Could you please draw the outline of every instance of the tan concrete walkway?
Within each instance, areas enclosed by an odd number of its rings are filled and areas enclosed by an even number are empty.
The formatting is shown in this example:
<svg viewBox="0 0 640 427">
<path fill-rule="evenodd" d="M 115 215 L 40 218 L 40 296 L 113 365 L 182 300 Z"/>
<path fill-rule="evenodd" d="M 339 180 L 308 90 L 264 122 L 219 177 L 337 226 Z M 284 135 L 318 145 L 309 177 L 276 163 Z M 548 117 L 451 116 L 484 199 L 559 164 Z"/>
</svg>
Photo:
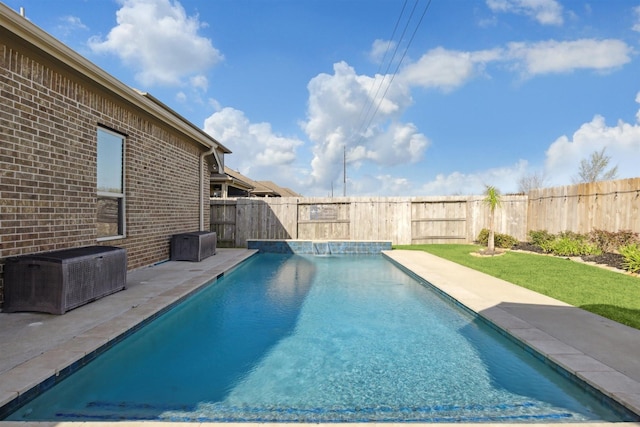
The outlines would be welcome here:
<svg viewBox="0 0 640 427">
<path fill-rule="evenodd" d="M 394 250 L 386 252 L 387 256 L 414 272 L 458 301 L 488 319 L 581 378 L 628 407 L 640 413 L 640 331 L 607 320 L 519 287 L 422 252 Z M 232 268 L 256 252 L 243 249 L 219 249 L 217 254 L 198 263 L 170 262 L 130 272 L 127 279 L 127 289 L 59 316 L 37 313 L 0 313 L 0 407 L 110 341 Z M 33 425 L 44 426 L 100 426 L 113 424 L 88 422 L 34 423 L 0 422 L 0 427 Z M 118 426 L 176 425 L 174 423 L 143 422 L 118 422 Z M 588 423 L 580 426 L 608 426 L 612 424 Z M 640 426 L 640 423 L 624 423 L 625 426 Z M 384 424 L 385 427 L 400 426 L 405 424 Z M 247 422 L 237 426 L 248 427 Z"/>
</svg>

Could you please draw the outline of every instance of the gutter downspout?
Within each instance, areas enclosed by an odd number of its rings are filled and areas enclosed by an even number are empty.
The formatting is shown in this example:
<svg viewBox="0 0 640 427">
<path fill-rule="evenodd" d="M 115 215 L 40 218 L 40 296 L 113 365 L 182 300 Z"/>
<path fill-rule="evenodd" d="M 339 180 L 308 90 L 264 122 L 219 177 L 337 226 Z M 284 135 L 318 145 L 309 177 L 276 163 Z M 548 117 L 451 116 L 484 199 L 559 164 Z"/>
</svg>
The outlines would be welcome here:
<svg viewBox="0 0 640 427">
<path fill-rule="evenodd" d="M 206 156 L 213 154 L 216 161 L 220 166 L 220 162 L 216 150 L 216 146 L 211 146 L 209 150 L 200 154 L 200 178 L 199 182 L 200 202 L 199 217 L 200 227 L 199 225 L 200 231 L 207 231 L 204 228 L 204 196 L 202 190 L 204 183 L 204 160 Z M 206 198 L 209 199 L 209 197 Z"/>
</svg>

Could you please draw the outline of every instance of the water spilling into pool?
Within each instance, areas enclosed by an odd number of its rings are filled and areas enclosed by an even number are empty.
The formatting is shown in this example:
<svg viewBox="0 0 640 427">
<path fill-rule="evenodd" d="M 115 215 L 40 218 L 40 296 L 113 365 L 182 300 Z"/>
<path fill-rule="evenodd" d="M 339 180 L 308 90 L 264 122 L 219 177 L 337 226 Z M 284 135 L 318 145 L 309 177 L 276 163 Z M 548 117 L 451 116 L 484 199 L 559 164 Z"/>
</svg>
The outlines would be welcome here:
<svg viewBox="0 0 640 427">
<path fill-rule="evenodd" d="M 313 256 L 260 254 L 132 335 L 65 380 L 9 416 L 11 420 L 122 420 L 300 422 L 536 422 L 616 421 L 624 418 L 468 313 L 454 306 L 379 256 Z"/>
</svg>

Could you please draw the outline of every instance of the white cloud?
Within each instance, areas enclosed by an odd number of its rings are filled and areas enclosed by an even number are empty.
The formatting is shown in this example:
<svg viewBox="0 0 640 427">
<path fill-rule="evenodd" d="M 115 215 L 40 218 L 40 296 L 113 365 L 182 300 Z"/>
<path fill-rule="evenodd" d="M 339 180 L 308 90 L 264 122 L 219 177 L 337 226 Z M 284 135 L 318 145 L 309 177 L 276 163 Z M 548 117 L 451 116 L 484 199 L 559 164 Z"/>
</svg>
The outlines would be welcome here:
<svg viewBox="0 0 640 427">
<path fill-rule="evenodd" d="M 365 76 L 357 76 L 353 68 L 344 62 L 334 64 L 334 75 L 319 74 L 310 81 L 307 87 L 309 92 L 308 111 L 308 119 L 304 126 L 306 132 L 312 140 L 317 141 L 327 139 L 330 134 L 334 133 L 345 123 L 353 123 L 357 121 L 363 107 L 367 105 L 368 99 L 368 92 L 373 79 Z M 335 114 L 338 110 L 345 118 L 340 117 L 340 114 Z M 390 104 L 389 106 L 384 108 L 394 108 Z"/>
<path fill-rule="evenodd" d="M 635 16 L 636 21 L 632 28 L 633 31 L 640 32 L 640 6 L 636 6 L 633 10 L 633 12 Z"/>
<path fill-rule="evenodd" d="M 414 163 L 420 160 L 429 143 L 426 137 L 418 131 L 417 127 L 411 123 L 405 123 L 391 122 L 387 128 L 376 133 L 372 137 L 365 139 L 366 145 L 359 145 L 350 151 L 347 158 L 352 161 L 370 160 L 377 164 L 388 166 L 398 165 L 406 163 Z"/>
<path fill-rule="evenodd" d="M 591 69 L 604 72 L 613 70 L 631 61 L 632 48 L 622 41 L 613 39 L 602 40 L 588 39 L 582 39 L 574 41 L 560 42 L 551 40 L 532 44 L 526 43 L 510 43 L 508 56 L 517 61 L 517 66 L 525 76 L 555 73 L 568 73 L 578 69 Z"/>
<path fill-rule="evenodd" d="M 64 17 L 60 18 L 61 24 L 57 26 L 57 31 L 61 33 L 63 36 L 67 36 L 74 31 L 79 30 L 88 30 L 88 27 L 83 23 L 79 17 L 69 15 Z"/>
<path fill-rule="evenodd" d="M 357 171 L 347 170 L 347 196 L 381 196 L 388 197 L 411 196 L 478 195 L 483 193 L 486 185 L 495 185 L 502 193 L 514 193 L 518 191 L 518 178 L 528 173 L 528 163 L 524 160 L 520 160 L 514 164 L 509 166 L 499 167 L 467 174 L 459 172 L 453 172 L 447 175 L 439 174 L 431 182 L 415 182 L 405 177 L 391 174 L 383 174 L 361 173 Z M 341 196 L 343 191 L 342 177 L 339 181 L 334 181 L 334 196 Z M 323 196 L 327 194 L 326 189 L 320 189 L 316 188 L 314 195 Z"/>
<path fill-rule="evenodd" d="M 412 188 L 409 180 L 405 178 L 392 176 L 387 174 L 379 175 L 367 175 L 369 174 L 354 179 L 348 176 L 347 195 L 368 196 L 387 196 L 391 197 L 406 196 L 412 196 L 411 192 Z M 341 196 L 343 190 L 342 183 L 340 183 L 340 189 L 334 189 L 334 194 Z"/>
<path fill-rule="evenodd" d="M 420 86 L 426 88 L 438 88 L 446 91 L 454 89 L 464 84 L 471 79 L 482 73 L 486 64 L 500 59 L 501 53 L 500 49 L 472 52 L 453 51 L 438 47 L 427 52 L 417 61 L 406 66 L 401 72 L 399 79 L 410 85 Z"/>
<path fill-rule="evenodd" d="M 487 5 L 493 12 L 513 13 L 527 16 L 534 19 L 542 25 L 563 25 L 562 6 L 555 0 L 486 0 Z"/>
<path fill-rule="evenodd" d="M 190 78 L 190 82 L 191 86 L 195 89 L 197 89 L 203 92 L 206 92 L 208 88 L 208 79 L 203 75 L 197 75 Z"/>
<path fill-rule="evenodd" d="M 307 118 L 301 125 L 312 145 L 310 164 L 299 166 L 295 149 L 304 143 L 296 138 L 287 138 L 275 134 L 268 123 L 251 124 L 241 111 L 222 107 L 211 99 L 217 111 L 205 121 L 205 130 L 235 152 L 226 162 L 253 179 L 269 179 L 298 190 L 309 196 L 313 195 L 326 196 L 333 189 L 336 195 L 342 194 L 343 155 L 347 154 L 348 195 L 422 195 L 481 194 L 487 184 L 496 186 L 503 192 L 517 192 L 517 179 L 528 173 L 527 161 L 521 160 L 515 164 L 467 174 L 457 172 L 438 176 L 430 183 L 414 183 L 405 177 L 388 174 L 391 168 L 421 161 L 431 142 L 413 123 L 402 122 L 402 115 L 413 103 L 411 89 L 416 87 L 454 90 L 475 78 L 488 74 L 487 66 L 496 62 L 509 64 L 527 76 L 549 73 L 569 72 L 575 69 L 586 68 L 601 71 L 613 69 L 630 61 L 631 48 L 620 40 L 589 40 L 569 42 L 514 43 L 503 49 L 499 48 L 479 51 L 452 51 L 439 47 L 424 54 L 417 62 L 408 64 L 386 90 L 392 76 L 361 76 L 346 62 L 334 63 L 332 74 L 319 74 L 310 80 L 307 87 L 309 92 Z M 551 179 L 558 168 L 551 159 L 574 159 L 569 175 L 573 175 L 581 158 L 564 147 L 560 138 L 548 157 L 546 175 Z M 613 132 L 593 121 L 591 133 L 600 137 Z M 638 125 L 621 125 L 619 132 L 631 136 Z M 574 141 L 582 141 L 584 129 L 574 134 Z M 584 157 L 594 150 L 584 148 Z M 375 90 L 380 82 L 384 83 L 379 91 Z M 385 99 L 378 102 L 384 92 Z M 378 113 L 371 119 L 374 110 Z"/>
<path fill-rule="evenodd" d="M 486 185 L 491 185 L 496 187 L 503 193 L 512 193 L 517 191 L 517 178 L 526 173 L 528 164 L 525 160 L 520 160 L 514 165 L 490 169 L 469 174 L 454 172 L 448 175 L 441 174 L 437 175 L 436 179 L 423 185 L 420 189 L 419 195 L 450 195 L 459 194 L 464 195 L 483 194 Z"/>
<path fill-rule="evenodd" d="M 334 64 L 334 75 L 319 74 L 308 83 L 309 97 L 307 121 L 301 125 L 314 145 L 312 150 L 314 156 L 311 162 L 311 175 L 314 185 L 327 188 L 341 176 L 344 152 L 347 151 L 347 164 L 358 167 L 365 163 L 375 166 L 384 165 L 394 165 L 415 162 L 421 158 L 429 143 L 426 137 L 418 132 L 417 128 L 411 123 L 402 123 L 397 120 L 401 113 L 410 105 L 412 101 L 407 87 L 401 84 L 392 84 L 388 90 L 384 89 L 376 96 L 377 90 L 369 91 L 376 86 L 373 78 L 356 74 L 354 69 L 344 62 Z M 378 103 L 383 92 L 387 92 L 384 100 Z M 377 114 L 371 119 L 372 115 L 377 109 Z M 377 76 L 379 82 L 384 76 Z M 388 76 L 385 81 L 391 81 Z"/>
<path fill-rule="evenodd" d="M 589 122 L 582 125 L 571 137 L 562 136 L 552 143 L 546 152 L 546 174 L 549 178 L 552 185 L 567 185 L 572 183 L 572 178 L 577 174 L 580 161 L 588 157 L 594 152 L 606 147 L 606 155 L 611 156 L 610 167 L 618 166 L 617 175 L 618 179 L 640 176 L 640 170 L 638 166 L 640 162 L 640 111 L 636 115 L 637 121 L 634 125 L 620 121 L 614 126 L 607 126 L 604 117 L 597 115 Z M 640 91 L 635 98 L 636 102 L 640 103 Z"/>
<path fill-rule="evenodd" d="M 222 108 L 222 106 L 219 101 L 213 98 L 209 98 L 207 101 L 207 104 L 215 111 L 220 111 Z"/>
<path fill-rule="evenodd" d="M 483 18 L 478 20 L 477 25 L 481 28 L 491 28 L 495 27 L 498 23 L 498 19 L 494 16 L 492 16 L 488 18 Z"/>
<path fill-rule="evenodd" d="M 111 53 L 119 56 L 123 62 L 137 71 L 136 79 L 145 86 L 156 85 L 183 85 L 185 78 L 199 76 L 210 67 L 222 60 L 222 56 L 209 39 L 198 35 L 198 30 L 205 25 L 199 21 L 198 16 L 188 16 L 179 1 L 163 0 L 122 0 L 122 7 L 117 12 L 117 25 L 112 29 L 104 40 L 99 37 L 94 37 L 89 40 L 89 46 L 95 53 Z M 195 81 L 202 85 L 201 78 Z"/>
<path fill-rule="evenodd" d="M 506 49 L 497 48 L 477 51 L 455 51 L 437 47 L 427 52 L 418 60 L 405 66 L 395 80 L 405 85 L 439 89 L 445 91 L 455 90 L 476 77 L 488 75 L 487 68 L 492 63 L 508 63 L 512 69 L 517 70 L 525 77 L 555 73 L 569 73 L 579 69 L 589 69 L 601 72 L 610 72 L 630 62 L 633 49 L 623 41 L 614 39 L 597 40 L 593 39 L 581 39 L 573 41 L 559 42 L 554 40 L 532 43 L 517 42 L 509 43 Z"/>
<path fill-rule="evenodd" d="M 304 143 L 296 138 L 289 138 L 278 135 L 273 132 L 270 123 L 251 123 L 242 111 L 227 107 L 213 114 L 205 120 L 204 130 L 230 149 L 233 153 L 228 159 L 240 172 L 255 180 L 272 180 L 280 185 L 285 186 L 291 183 L 293 179 L 290 166 L 296 159 L 296 148 Z"/>
<path fill-rule="evenodd" d="M 369 57 L 372 62 L 376 63 L 380 63 L 384 60 L 391 59 L 390 56 L 388 59 L 386 56 L 388 52 L 392 52 L 396 45 L 395 41 L 390 41 L 378 39 L 373 42 L 371 50 L 369 53 Z"/>
</svg>

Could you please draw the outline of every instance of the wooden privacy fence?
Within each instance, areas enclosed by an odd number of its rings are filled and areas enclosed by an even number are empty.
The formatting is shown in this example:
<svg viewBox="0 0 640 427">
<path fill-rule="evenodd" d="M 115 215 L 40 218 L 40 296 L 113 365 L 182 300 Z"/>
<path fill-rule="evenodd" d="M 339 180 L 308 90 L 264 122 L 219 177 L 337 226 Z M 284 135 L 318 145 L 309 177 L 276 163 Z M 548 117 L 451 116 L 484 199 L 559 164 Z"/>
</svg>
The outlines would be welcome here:
<svg viewBox="0 0 640 427">
<path fill-rule="evenodd" d="M 488 208 L 483 202 L 483 196 L 445 196 L 439 197 L 404 198 L 400 197 L 374 198 L 357 197 L 351 198 L 248 198 L 211 200 L 211 230 L 217 232 L 220 247 L 246 247 L 247 239 L 301 239 L 388 240 L 395 244 L 442 243 L 472 243 L 482 229 L 488 227 Z M 513 236 L 525 241 L 529 230 L 546 230 L 552 233 L 567 231 L 587 233 L 595 229 L 611 231 L 629 230 L 640 233 L 640 178 L 532 190 L 528 195 L 504 195 L 502 206 L 496 210 L 496 231 Z"/>
<path fill-rule="evenodd" d="M 552 233 L 568 230 L 586 234 L 594 229 L 598 229 L 614 232 L 622 230 L 629 230 L 640 234 L 640 177 L 630 179 L 590 183 L 533 190 L 528 195 L 527 230 L 546 230 Z"/>
<path fill-rule="evenodd" d="M 217 232 L 219 247 L 246 247 L 248 239 L 362 240 L 387 240 L 395 244 L 448 243 L 472 243 L 481 229 L 488 227 L 488 210 L 481 196 L 447 196 L 439 197 L 405 198 L 398 197 L 382 198 L 257 198 L 211 199 L 211 230 Z M 496 229 L 521 239 L 526 239 L 526 220 L 527 197 L 523 195 L 503 196 L 502 207 L 496 211 Z"/>
</svg>

